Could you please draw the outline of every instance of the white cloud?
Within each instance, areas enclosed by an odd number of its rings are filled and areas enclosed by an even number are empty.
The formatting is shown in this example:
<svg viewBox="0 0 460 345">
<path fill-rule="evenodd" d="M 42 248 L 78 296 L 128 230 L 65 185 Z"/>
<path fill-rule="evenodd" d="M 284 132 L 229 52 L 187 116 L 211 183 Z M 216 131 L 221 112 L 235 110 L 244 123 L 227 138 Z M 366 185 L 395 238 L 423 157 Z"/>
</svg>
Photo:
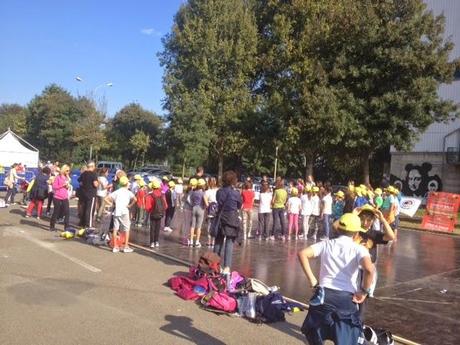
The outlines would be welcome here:
<svg viewBox="0 0 460 345">
<path fill-rule="evenodd" d="M 162 36 L 162 33 L 153 28 L 142 28 L 140 32 L 145 35 L 152 36 Z"/>
</svg>

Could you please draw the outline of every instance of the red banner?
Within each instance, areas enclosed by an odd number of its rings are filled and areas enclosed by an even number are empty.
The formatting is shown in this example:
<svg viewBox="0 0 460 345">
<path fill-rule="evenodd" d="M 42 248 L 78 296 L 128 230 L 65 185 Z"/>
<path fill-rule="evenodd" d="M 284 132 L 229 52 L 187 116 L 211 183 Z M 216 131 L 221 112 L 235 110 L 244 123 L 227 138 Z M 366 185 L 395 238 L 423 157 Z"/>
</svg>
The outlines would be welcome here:
<svg viewBox="0 0 460 345">
<path fill-rule="evenodd" d="M 460 195 L 456 194 L 440 192 L 434 192 L 429 194 L 426 207 L 426 212 L 422 222 L 422 228 L 425 229 L 446 232 L 453 232 L 457 220 L 457 216 L 460 205 Z"/>
</svg>

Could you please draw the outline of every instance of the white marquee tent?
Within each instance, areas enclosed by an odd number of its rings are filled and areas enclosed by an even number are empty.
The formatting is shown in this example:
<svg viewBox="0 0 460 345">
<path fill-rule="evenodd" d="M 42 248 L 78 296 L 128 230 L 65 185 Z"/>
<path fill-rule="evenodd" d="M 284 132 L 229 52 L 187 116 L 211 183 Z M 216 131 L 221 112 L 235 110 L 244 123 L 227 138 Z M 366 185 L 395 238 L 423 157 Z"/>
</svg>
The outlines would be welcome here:
<svg viewBox="0 0 460 345">
<path fill-rule="evenodd" d="M 15 163 L 21 163 L 25 165 L 30 168 L 34 168 L 38 167 L 39 159 L 39 150 L 17 135 L 9 129 L 7 131 L 0 135 L 0 164 L 4 167 L 8 167 Z"/>
</svg>

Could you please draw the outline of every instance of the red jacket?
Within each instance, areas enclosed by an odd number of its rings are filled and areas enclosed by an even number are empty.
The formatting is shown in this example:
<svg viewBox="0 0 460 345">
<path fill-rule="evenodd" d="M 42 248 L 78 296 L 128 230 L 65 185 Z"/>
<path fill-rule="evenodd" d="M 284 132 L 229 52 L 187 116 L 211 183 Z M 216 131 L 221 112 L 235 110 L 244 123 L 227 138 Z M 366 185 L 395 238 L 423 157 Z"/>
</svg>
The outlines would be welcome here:
<svg viewBox="0 0 460 345">
<path fill-rule="evenodd" d="M 140 208 L 145 208 L 146 196 L 146 192 L 145 188 L 139 188 L 136 196 L 137 200 L 137 206 Z"/>
<path fill-rule="evenodd" d="M 164 194 L 162 194 L 161 189 L 156 189 L 154 190 L 148 194 L 145 200 L 145 208 L 146 212 L 151 213 L 151 212 L 154 208 L 155 204 L 155 197 L 160 197 L 163 203 L 164 210 L 166 211 L 167 207 L 166 199 L 165 198 Z"/>
</svg>

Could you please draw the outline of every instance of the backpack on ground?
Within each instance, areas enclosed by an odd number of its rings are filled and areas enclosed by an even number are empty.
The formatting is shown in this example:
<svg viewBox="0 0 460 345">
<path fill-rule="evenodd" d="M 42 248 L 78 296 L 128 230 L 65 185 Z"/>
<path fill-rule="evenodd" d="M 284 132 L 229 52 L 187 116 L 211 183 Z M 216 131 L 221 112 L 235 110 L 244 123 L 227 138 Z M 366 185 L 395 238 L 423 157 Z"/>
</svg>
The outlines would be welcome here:
<svg viewBox="0 0 460 345">
<path fill-rule="evenodd" d="M 220 274 L 221 268 L 220 264 L 221 260 L 220 256 L 213 252 L 208 251 L 201 255 L 198 262 L 198 269 L 203 272 L 210 275 L 219 274 Z"/>
<path fill-rule="evenodd" d="M 265 296 L 261 296 L 257 297 L 256 304 L 256 310 L 262 321 L 266 323 L 271 323 L 279 321 L 285 321 L 285 314 L 283 308 L 285 302 L 281 294 L 277 292 L 273 292 Z"/>
<path fill-rule="evenodd" d="M 220 292 L 212 290 L 206 295 L 202 298 L 201 302 L 205 308 L 211 308 L 228 313 L 232 313 L 236 312 L 237 308 L 237 300 L 224 292 Z"/>
<path fill-rule="evenodd" d="M 153 219 L 157 220 L 163 218 L 165 213 L 165 210 L 163 202 L 162 197 L 160 197 L 152 195 L 153 201 L 154 201 L 154 205 L 150 215 L 151 219 Z"/>
<path fill-rule="evenodd" d="M 364 341 L 364 345 L 394 345 L 394 342 L 393 337 L 390 331 L 384 329 L 378 328 L 374 328 L 365 325 L 363 328 Z"/>
</svg>

